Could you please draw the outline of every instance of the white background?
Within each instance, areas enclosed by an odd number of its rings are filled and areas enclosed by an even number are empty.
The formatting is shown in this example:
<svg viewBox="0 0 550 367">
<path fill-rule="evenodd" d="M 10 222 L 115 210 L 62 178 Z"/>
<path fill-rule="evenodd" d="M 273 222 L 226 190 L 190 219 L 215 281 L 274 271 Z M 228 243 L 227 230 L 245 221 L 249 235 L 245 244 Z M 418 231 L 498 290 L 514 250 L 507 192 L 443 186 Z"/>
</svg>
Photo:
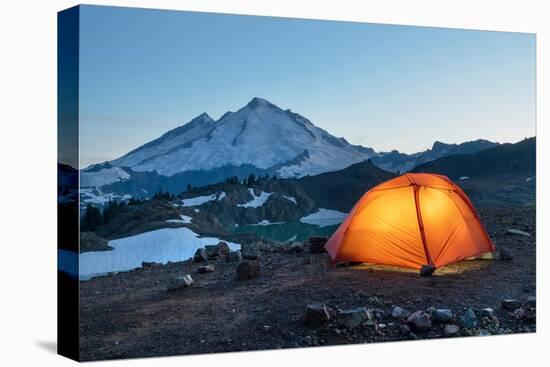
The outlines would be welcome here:
<svg viewBox="0 0 550 367">
<path fill-rule="evenodd" d="M 73 1 L 3 1 L 0 6 L 0 128 L 0 254 L 0 364 L 4 366 L 27 365 L 68 365 L 74 363 L 55 354 L 56 326 L 56 11 L 78 4 Z M 469 1 L 416 0 L 388 1 L 301 1 L 295 0 L 251 1 L 238 0 L 137 1 L 91 1 L 87 3 L 309 18 L 529 32 L 537 33 L 537 121 L 537 188 L 550 187 L 548 180 L 548 146 L 542 110 L 548 107 L 548 96 L 544 96 L 544 87 L 549 85 L 549 35 L 550 12 L 543 6 L 548 1 Z M 538 189 L 537 225 L 538 295 L 537 335 L 466 338 L 447 340 L 375 344 L 356 346 L 316 348 L 270 352 L 258 352 L 101 362 L 96 365 L 175 366 L 184 364 L 210 366 L 303 364 L 328 365 L 436 365 L 455 366 L 474 365 L 523 366 L 531 364 L 540 365 L 548 354 L 548 323 L 550 311 L 547 300 L 549 251 L 548 246 L 548 194 Z"/>
</svg>

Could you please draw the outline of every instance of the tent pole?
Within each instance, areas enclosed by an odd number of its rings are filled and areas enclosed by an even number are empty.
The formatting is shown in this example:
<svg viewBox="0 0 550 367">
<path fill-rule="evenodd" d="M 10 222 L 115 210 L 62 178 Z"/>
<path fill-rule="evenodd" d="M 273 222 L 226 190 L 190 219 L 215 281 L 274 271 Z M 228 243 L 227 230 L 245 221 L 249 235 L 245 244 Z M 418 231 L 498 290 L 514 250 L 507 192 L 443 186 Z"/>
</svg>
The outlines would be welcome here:
<svg viewBox="0 0 550 367">
<path fill-rule="evenodd" d="M 423 246 L 427 262 L 429 266 L 434 266 L 433 262 L 431 258 L 427 244 L 426 239 L 423 222 L 420 207 L 419 198 L 419 194 L 420 186 L 416 184 L 413 184 L 414 197 L 417 216 L 420 233 Z"/>
</svg>

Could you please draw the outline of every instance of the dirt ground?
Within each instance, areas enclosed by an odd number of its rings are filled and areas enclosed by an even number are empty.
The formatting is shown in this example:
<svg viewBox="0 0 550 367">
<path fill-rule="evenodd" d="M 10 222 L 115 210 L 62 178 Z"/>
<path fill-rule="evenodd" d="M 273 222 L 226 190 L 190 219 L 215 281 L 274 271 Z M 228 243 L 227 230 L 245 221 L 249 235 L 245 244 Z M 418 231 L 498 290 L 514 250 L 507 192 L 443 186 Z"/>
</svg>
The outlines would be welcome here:
<svg viewBox="0 0 550 367">
<path fill-rule="evenodd" d="M 432 338 L 443 337 L 443 325 L 436 324 L 428 331 L 404 335 L 402 328 L 404 322 L 391 318 L 392 307 L 398 306 L 414 311 L 431 307 L 451 309 L 455 315 L 461 315 L 470 306 L 481 321 L 480 310 L 490 306 L 499 320 L 501 333 L 535 332 L 536 325 L 519 320 L 509 311 L 501 308 L 501 300 L 509 298 L 523 300 L 536 294 L 535 208 L 486 209 L 480 212 L 489 233 L 497 246 L 504 246 L 513 252 L 514 258 L 510 261 L 477 260 L 460 262 L 436 271 L 433 277 L 420 277 L 418 272 L 380 266 L 364 265 L 330 268 L 325 254 L 295 253 L 264 251 L 260 260 L 262 266 L 260 277 L 247 280 L 236 280 L 236 263 L 223 260 L 210 261 L 216 271 L 206 274 L 196 274 L 199 264 L 182 262 L 101 277 L 81 282 L 80 344 L 82 360 L 90 360 L 271 349 Z M 333 320 L 318 326 L 306 326 L 303 321 L 305 308 L 309 303 L 325 303 L 332 311 L 360 307 L 376 310 L 376 330 L 364 328 L 351 329 L 341 328 Z M 190 273 L 195 281 L 195 286 L 174 292 L 166 290 L 172 279 Z M 530 237 L 507 233 L 510 228 L 530 232 Z M 462 335 L 484 335 L 483 330 L 463 330 Z"/>
</svg>

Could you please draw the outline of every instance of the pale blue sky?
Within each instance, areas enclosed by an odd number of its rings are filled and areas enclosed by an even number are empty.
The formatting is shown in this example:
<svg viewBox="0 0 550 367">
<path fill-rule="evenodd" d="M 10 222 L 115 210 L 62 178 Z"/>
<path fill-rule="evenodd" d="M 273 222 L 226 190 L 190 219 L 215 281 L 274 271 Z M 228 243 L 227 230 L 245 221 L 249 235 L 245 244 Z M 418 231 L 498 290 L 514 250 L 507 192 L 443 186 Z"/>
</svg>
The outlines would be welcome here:
<svg viewBox="0 0 550 367">
<path fill-rule="evenodd" d="M 215 120 L 228 110 L 236 111 L 255 96 L 266 98 L 280 107 L 298 112 L 334 135 L 345 137 L 348 141 L 384 151 L 394 149 L 410 153 L 429 148 L 435 140 L 454 143 L 481 138 L 502 142 L 513 142 L 535 134 L 535 36 L 531 34 L 479 31 L 327 21 L 90 6 L 81 7 L 80 51 L 80 135 L 81 167 L 115 158 L 206 111 Z"/>
</svg>

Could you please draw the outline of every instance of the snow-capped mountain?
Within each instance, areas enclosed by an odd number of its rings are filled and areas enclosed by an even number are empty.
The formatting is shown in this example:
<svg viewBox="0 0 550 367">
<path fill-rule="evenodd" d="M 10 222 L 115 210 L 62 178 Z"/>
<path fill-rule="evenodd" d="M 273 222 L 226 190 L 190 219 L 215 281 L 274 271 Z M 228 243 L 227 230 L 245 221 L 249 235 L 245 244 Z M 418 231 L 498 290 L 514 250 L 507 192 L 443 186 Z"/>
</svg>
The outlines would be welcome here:
<svg viewBox="0 0 550 367">
<path fill-rule="evenodd" d="M 179 127 L 111 162 L 114 167 L 127 167 L 139 172 L 149 172 L 156 171 L 159 175 L 169 176 L 188 171 L 205 171 L 227 166 L 251 165 L 257 168 L 270 171 L 281 177 L 301 177 L 340 169 L 374 156 L 374 151 L 354 146 L 342 138 L 336 138 L 324 130 L 314 125 L 306 118 L 289 110 L 284 110 L 264 99 L 254 98 L 247 105 L 236 112 L 227 112 L 217 122 L 204 113 L 183 126 Z"/>
<path fill-rule="evenodd" d="M 405 172 L 420 164 L 449 155 L 461 153 L 471 153 L 494 146 L 491 142 L 480 140 L 459 144 L 434 143 L 432 149 L 409 155 L 393 151 L 389 153 L 378 153 L 370 148 L 351 144 L 343 138 L 338 138 L 316 126 L 306 118 L 288 109 L 284 110 L 264 99 L 256 97 L 236 112 L 228 112 L 216 121 L 205 113 L 182 125 L 112 161 L 90 166 L 80 172 L 80 195 L 82 204 L 91 203 L 101 206 L 111 200 L 125 200 L 131 198 L 149 198 L 161 189 L 176 194 L 185 191 L 188 185 L 201 186 L 221 182 L 232 176 L 243 178 L 253 174 L 257 176 L 274 175 L 283 178 L 297 178 L 340 170 L 362 161 L 369 159 L 380 168 L 394 172 Z"/>
</svg>

